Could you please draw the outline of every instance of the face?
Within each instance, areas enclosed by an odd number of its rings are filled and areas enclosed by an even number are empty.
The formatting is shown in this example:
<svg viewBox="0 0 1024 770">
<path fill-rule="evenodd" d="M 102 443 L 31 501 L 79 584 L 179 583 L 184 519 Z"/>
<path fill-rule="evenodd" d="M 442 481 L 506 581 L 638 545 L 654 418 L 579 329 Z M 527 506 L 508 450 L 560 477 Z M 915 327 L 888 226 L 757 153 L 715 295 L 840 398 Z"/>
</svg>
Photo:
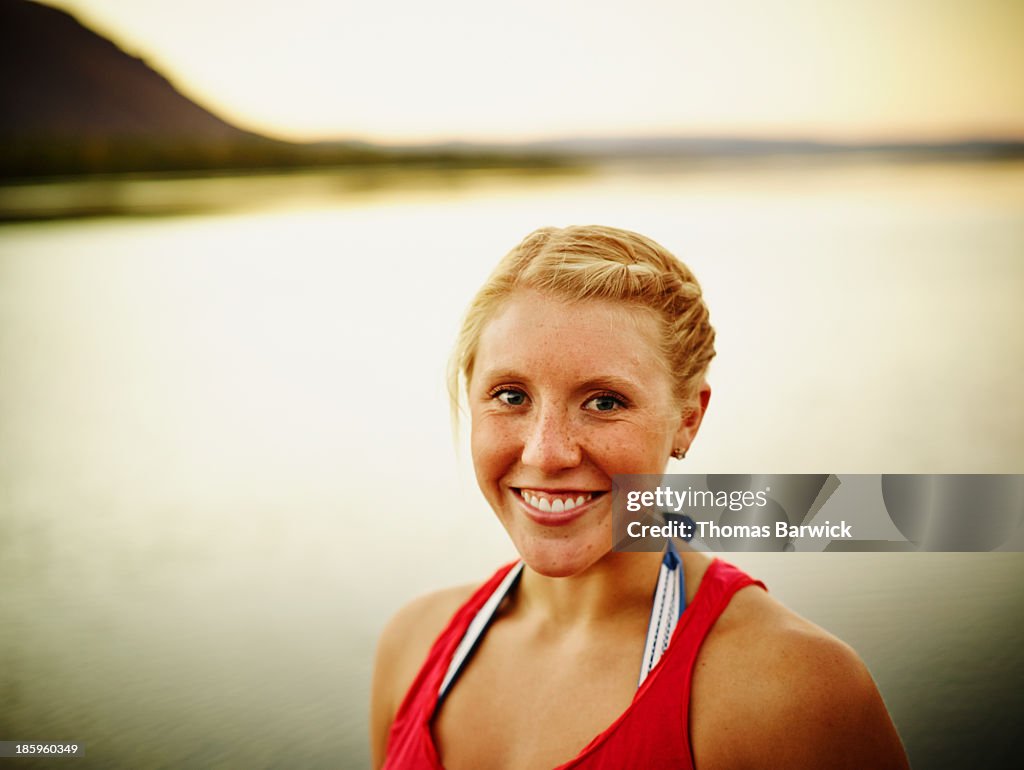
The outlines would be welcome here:
<svg viewBox="0 0 1024 770">
<path fill-rule="evenodd" d="M 684 410 L 673 397 L 672 383 L 659 358 L 657 321 L 648 311 L 599 300 L 567 303 L 530 290 L 513 294 L 486 325 L 480 338 L 469 394 L 472 423 L 472 452 L 478 483 L 528 566 L 544 575 L 563 576 L 581 573 L 611 552 L 611 491 L 613 474 L 662 473 L 673 448 L 688 448 L 699 426 L 707 396 L 706 387 L 698 404 Z"/>
</svg>

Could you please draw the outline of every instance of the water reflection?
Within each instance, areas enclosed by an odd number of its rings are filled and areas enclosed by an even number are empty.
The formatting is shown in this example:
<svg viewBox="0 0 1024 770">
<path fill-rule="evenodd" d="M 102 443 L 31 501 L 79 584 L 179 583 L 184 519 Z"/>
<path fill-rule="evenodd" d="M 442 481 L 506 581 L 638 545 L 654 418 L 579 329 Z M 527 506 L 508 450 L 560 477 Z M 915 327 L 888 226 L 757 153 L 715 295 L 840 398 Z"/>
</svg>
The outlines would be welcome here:
<svg viewBox="0 0 1024 770">
<path fill-rule="evenodd" d="M 218 176 L 150 175 L 97 176 L 53 182 L 24 183 L 0 187 L 0 222 L 55 220 L 89 217 L 136 216 L 170 216 L 263 209 L 315 209 L 349 204 L 364 205 L 374 201 L 387 203 L 393 194 L 455 194 L 468 189 L 503 187 L 525 180 L 535 183 L 576 178 L 589 172 L 583 168 L 431 169 L 382 166 L 378 167 Z"/>
</svg>

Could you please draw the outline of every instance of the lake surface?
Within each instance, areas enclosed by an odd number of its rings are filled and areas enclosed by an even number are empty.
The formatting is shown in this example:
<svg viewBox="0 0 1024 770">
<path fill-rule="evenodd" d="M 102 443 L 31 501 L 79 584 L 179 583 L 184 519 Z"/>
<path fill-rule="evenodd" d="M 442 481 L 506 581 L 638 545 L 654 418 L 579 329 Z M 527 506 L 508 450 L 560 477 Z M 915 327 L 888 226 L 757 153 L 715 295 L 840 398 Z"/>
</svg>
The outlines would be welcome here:
<svg viewBox="0 0 1024 770">
<path fill-rule="evenodd" d="M 476 489 L 464 439 L 452 444 L 443 379 L 446 360 L 465 304 L 501 255 L 538 225 L 598 222 L 637 230 L 658 239 L 690 265 L 703 283 L 719 338 L 711 406 L 685 472 L 1018 473 L 1024 469 L 1024 164 L 855 165 L 604 169 L 588 174 L 309 175 L 48 185 L 0 189 L 0 208 L 19 217 L 51 217 L 0 226 L 0 739 L 78 741 L 88 748 L 80 767 L 365 767 L 367 700 L 374 642 L 384 621 L 410 596 L 445 585 L 482 579 L 514 554 Z M 1009 758 L 1024 710 L 1024 557 L 995 554 L 733 554 L 729 558 L 763 579 L 779 598 L 849 642 L 868 661 L 917 767 L 994 766 Z"/>
</svg>

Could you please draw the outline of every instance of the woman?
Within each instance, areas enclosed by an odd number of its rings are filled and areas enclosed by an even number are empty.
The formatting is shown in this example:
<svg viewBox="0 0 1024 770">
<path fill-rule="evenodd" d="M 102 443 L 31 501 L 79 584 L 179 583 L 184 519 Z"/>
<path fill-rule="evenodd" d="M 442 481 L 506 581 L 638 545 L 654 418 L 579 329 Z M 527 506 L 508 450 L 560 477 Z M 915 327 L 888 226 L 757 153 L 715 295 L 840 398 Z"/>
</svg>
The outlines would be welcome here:
<svg viewBox="0 0 1024 770">
<path fill-rule="evenodd" d="M 665 554 L 613 552 L 610 489 L 614 474 L 662 474 L 670 457 L 683 458 L 699 429 L 711 393 L 704 376 L 714 353 L 714 334 L 699 287 L 690 271 L 659 245 L 635 233 L 601 226 L 536 230 L 504 258 L 471 304 L 453 357 L 452 393 L 457 408 L 460 375 L 465 384 L 472 422 L 471 447 L 479 487 L 512 539 L 522 561 L 502 568 L 486 584 L 448 590 L 416 600 L 398 613 L 381 636 L 374 680 L 371 724 L 374 767 L 413 769 L 668 768 L 906 768 L 903 748 L 869 673 L 850 648 L 774 601 L 761 585 L 726 563 L 669 544 Z"/>
</svg>

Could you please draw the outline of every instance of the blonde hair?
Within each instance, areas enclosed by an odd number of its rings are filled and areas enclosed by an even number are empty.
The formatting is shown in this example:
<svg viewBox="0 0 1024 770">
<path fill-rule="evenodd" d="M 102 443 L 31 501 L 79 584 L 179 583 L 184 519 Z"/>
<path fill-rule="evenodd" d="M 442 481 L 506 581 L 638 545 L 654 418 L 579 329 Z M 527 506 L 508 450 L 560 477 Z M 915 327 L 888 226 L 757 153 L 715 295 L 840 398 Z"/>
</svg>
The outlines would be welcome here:
<svg viewBox="0 0 1024 770">
<path fill-rule="evenodd" d="M 457 424 L 460 376 L 469 387 L 482 330 L 512 292 L 525 289 L 539 291 L 569 302 L 595 299 L 625 303 L 653 311 L 661 329 L 660 347 L 664 364 L 672 378 L 675 395 L 682 405 L 695 398 L 714 354 L 715 333 L 698 282 L 690 270 L 672 254 L 651 239 L 637 233 L 616 228 L 592 225 L 561 228 L 545 227 L 531 233 L 501 260 L 468 307 L 448 368 L 448 386 L 452 409 L 453 426 Z"/>
</svg>

